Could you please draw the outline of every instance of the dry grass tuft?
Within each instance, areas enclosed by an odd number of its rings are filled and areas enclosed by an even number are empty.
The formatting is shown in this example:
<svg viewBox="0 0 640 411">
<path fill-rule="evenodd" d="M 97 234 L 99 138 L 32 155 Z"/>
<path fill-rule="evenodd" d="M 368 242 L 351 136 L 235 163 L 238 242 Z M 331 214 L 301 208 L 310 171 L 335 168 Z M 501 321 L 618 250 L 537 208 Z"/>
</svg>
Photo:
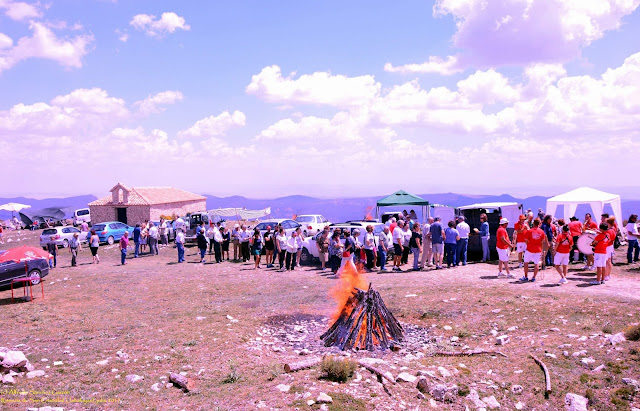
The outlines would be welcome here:
<svg viewBox="0 0 640 411">
<path fill-rule="evenodd" d="M 330 381 L 341 382 L 347 381 L 353 374 L 357 367 L 357 362 L 347 359 L 343 359 L 332 356 L 328 356 L 323 359 L 321 366 L 322 371 Z"/>
<path fill-rule="evenodd" d="M 640 324 L 635 324 L 637 325 L 629 326 L 625 331 L 625 336 L 627 340 L 636 341 L 640 340 Z"/>
</svg>

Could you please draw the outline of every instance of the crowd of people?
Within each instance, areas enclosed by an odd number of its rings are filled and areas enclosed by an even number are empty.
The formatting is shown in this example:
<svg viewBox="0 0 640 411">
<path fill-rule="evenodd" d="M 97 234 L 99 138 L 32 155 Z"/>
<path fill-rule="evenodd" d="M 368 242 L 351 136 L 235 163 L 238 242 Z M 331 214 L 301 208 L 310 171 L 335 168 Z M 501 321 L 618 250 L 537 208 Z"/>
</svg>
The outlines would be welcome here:
<svg viewBox="0 0 640 411">
<path fill-rule="evenodd" d="M 541 212 L 536 216 L 530 211 L 520 216 L 510 237 L 507 230 L 509 222 L 505 217 L 500 220 L 496 233 L 496 249 L 498 256 L 498 277 L 513 278 L 512 269 L 523 268 L 522 282 L 535 282 L 540 271 L 554 266 L 560 277 L 558 284 L 566 283 L 569 264 L 584 264 L 583 270 L 596 270 L 596 277 L 590 284 L 603 284 L 611 279 L 612 259 L 620 233 L 624 232 L 628 242 L 627 263 L 639 263 L 640 245 L 640 233 L 636 214 L 632 214 L 620 229 L 614 217 L 602 213 L 599 225 L 588 212 L 581 223 L 577 217 L 571 217 L 569 223 Z M 479 236 L 482 246 L 482 261 L 490 260 L 489 240 L 491 235 L 487 215 L 481 214 L 479 227 L 472 230 L 462 215 L 444 225 L 439 217 L 429 217 L 425 223 L 419 223 L 414 213 L 404 213 L 388 220 L 382 231 L 375 235 L 373 225 L 367 225 L 363 236 L 358 228 L 353 230 L 325 227 L 315 242 L 323 271 L 331 270 L 335 275 L 346 260 L 352 260 L 361 270 L 386 272 L 388 255 L 393 254 L 391 271 L 438 269 L 450 268 L 467 264 L 467 249 L 472 231 Z M 253 257 L 254 269 L 260 269 L 264 258 L 265 267 L 285 271 L 295 270 L 300 264 L 304 238 L 300 228 L 289 233 L 281 226 L 267 227 L 265 232 L 236 223 L 230 231 L 224 222 L 211 223 L 207 227 L 203 221 L 196 229 L 196 240 L 200 262 L 206 262 L 207 251 L 217 264 L 224 261 L 247 262 Z M 159 245 L 168 245 L 169 225 L 162 218 L 158 225 L 146 221 L 135 226 L 130 240 L 128 231 L 120 238 L 121 264 L 125 265 L 131 240 L 133 244 L 133 259 L 142 254 L 159 255 Z M 99 238 L 93 229 L 89 232 L 88 223 L 82 223 L 80 235 L 86 235 L 94 264 L 99 264 Z M 175 242 L 179 264 L 185 261 L 186 226 L 182 223 L 175 226 Z M 594 237 L 592 244 L 593 253 L 584 255 L 577 248 L 578 239 L 584 232 L 591 232 Z M 75 233 L 68 246 L 72 267 L 77 265 L 78 251 L 83 250 L 79 234 Z M 46 248 L 53 257 L 50 262 L 52 268 L 57 266 L 58 249 L 55 236 L 51 236 Z M 517 253 L 517 266 L 510 267 L 511 252 Z"/>
</svg>

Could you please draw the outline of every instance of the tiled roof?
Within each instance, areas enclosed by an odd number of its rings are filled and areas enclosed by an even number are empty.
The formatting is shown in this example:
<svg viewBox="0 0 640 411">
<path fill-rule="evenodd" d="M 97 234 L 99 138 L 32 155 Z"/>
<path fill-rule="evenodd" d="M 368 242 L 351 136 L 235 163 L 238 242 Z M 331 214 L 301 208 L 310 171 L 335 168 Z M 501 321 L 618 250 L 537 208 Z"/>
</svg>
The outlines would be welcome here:
<svg viewBox="0 0 640 411">
<path fill-rule="evenodd" d="M 106 196 L 88 204 L 93 206 L 100 205 L 150 205 L 189 201 L 197 201 L 206 200 L 205 197 L 182 190 L 170 187 L 135 187 L 129 189 L 129 194 L 128 203 L 118 203 L 114 204 L 112 201 L 112 195 Z"/>
</svg>

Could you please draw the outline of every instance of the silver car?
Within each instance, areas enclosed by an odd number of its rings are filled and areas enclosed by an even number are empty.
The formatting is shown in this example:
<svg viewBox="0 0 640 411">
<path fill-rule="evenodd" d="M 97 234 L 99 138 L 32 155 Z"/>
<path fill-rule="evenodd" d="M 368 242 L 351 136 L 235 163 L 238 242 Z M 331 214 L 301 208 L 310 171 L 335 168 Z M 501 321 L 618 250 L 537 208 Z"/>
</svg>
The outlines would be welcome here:
<svg viewBox="0 0 640 411">
<path fill-rule="evenodd" d="M 175 232 L 174 225 L 172 220 L 165 220 L 166 226 L 167 241 L 171 241 L 175 240 Z M 159 228 L 161 222 L 157 221 L 151 221 L 152 224 Z"/>
<path fill-rule="evenodd" d="M 73 237 L 74 233 L 78 233 L 80 243 L 87 243 L 87 234 L 81 232 L 78 228 L 71 226 L 64 226 L 62 227 L 57 227 L 47 228 L 43 230 L 40 236 L 39 242 L 41 247 L 46 247 L 49 240 L 51 236 L 55 236 L 55 241 L 57 246 L 61 246 L 67 248 L 72 237 Z"/>
</svg>

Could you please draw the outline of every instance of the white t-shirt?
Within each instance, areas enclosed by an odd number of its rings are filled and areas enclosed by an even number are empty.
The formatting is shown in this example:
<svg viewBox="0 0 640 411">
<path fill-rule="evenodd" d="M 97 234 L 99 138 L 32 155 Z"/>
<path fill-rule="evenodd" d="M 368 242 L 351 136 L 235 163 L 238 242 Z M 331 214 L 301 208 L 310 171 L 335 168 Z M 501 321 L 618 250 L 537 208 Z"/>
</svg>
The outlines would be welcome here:
<svg viewBox="0 0 640 411">
<path fill-rule="evenodd" d="M 149 229 L 149 235 L 151 238 L 158 239 L 159 234 L 158 231 L 157 227 L 155 225 L 151 225 L 153 226 Z"/>
<path fill-rule="evenodd" d="M 370 250 L 375 248 L 375 237 L 373 233 L 367 232 L 365 233 L 364 242 L 364 248 Z"/>
<path fill-rule="evenodd" d="M 430 239 L 428 239 L 428 235 L 430 234 L 430 224 L 426 223 L 424 223 L 422 228 L 423 242 L 429 240 L 430 242 Z"/>
<path fill-rule="evenodd" d="M 410 229 L 406 229 L 406 231 L 404 230 L 402 230 L 403 238 L 403 245 L 405 246 L 409 246 L 409 243 L 411 238 L 413 234 L 411 230 Z M 407 227 L 406 225 L 405 228 Z"/>
<path fill-rule="evenodd" d="M 297 237 L 292 237 L 288 239 L 286 243 L 286 250 L 290 253 L 296 253 L 298 248 L 297 245 Z"/>
<path fill-rule="evenodd" d="M 381 246 L 383 246 L 388 249 L 391 245 L 393 240 L 392 241 L 392 236 L 390 232 L 386 234 L 384 231 L 379 234 L 379 242 Z"/>
<path fill-rule="evenodd" d="M 639 234 L 637 223 L 628 223 L 626 227 L 627 232 L 628 240 L 637 240 L 639 236 L 640 238 L 640 232 Z"/>
<path fill-rule="evenodd" d="M 180 230 L 179 229 L 176 235 L 175 242 L 180 244 L 184 244 L 185 238 L 185 237 L 184 233 Z"/>
<path fill-rule="evenodd" d="M 276 236 L 276 240 L 277 240 L 280 246 L 280 250 L 283 251 L 287 249 L 287 238 L 286 234 L 280 234 Z"/>
<path fill-rule="evenodd" d="M 252 235 L 248 230 L 244 230 L 246 231 L 240 231 L 239 234 L 239 238 L 240 242 L 249 242 L 250 239 Z"/>
<path fill-rule="evenodd" d="M 402 244 L 403 242 L 404 237 L 403 230 L 398 227 L 395 228 L 397 229 L 394 229 L 392 237 L 394 245 L 395 244 Z"/>
<path fill-rule="evenodd" d="M 460 238 L 462 239 L 464 238 L 468 238 L 470 233 L 470 227 L 466 222 L 462 221 L 456 226 L 457 231 L 458 230 Z"/>
</svg>

